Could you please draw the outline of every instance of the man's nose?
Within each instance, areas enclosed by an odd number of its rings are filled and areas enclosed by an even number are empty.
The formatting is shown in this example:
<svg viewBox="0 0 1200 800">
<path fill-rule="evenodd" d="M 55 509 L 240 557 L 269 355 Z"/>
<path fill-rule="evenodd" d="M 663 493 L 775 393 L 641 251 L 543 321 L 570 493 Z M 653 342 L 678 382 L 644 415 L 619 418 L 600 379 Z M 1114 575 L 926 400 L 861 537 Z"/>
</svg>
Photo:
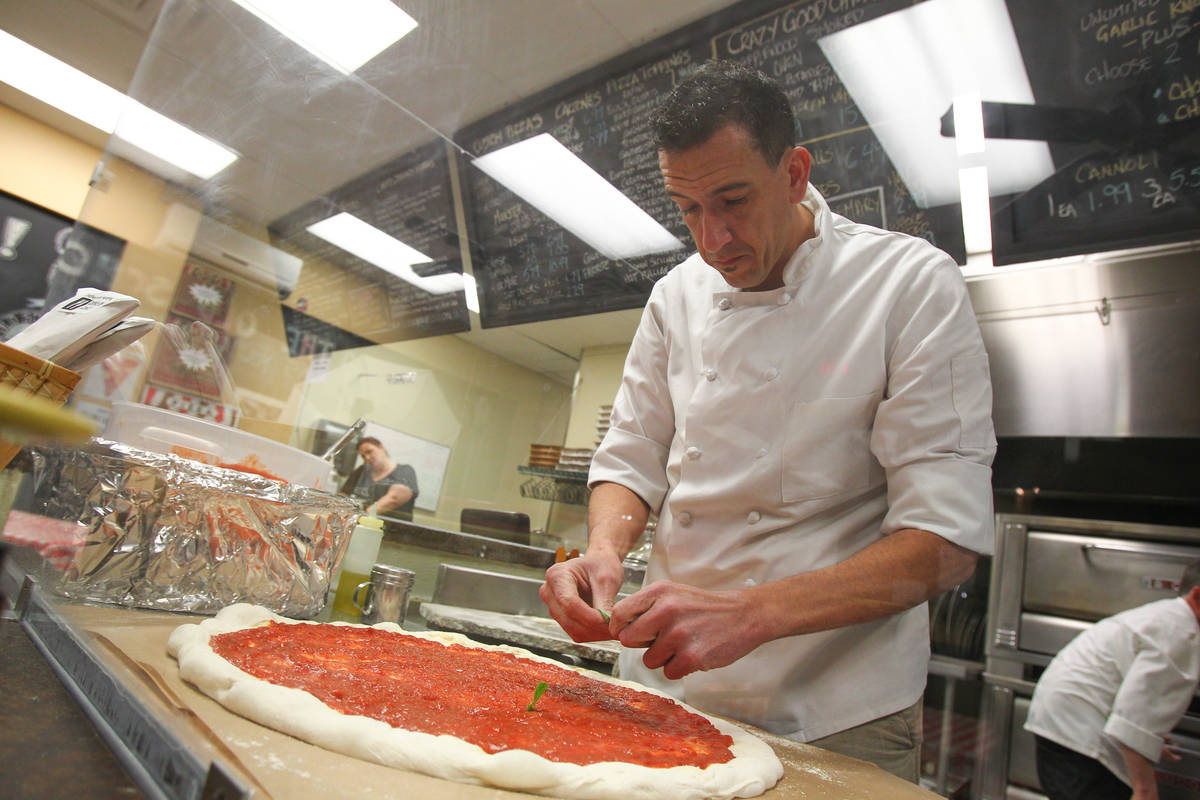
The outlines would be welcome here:
<svg viewBox="0 0 1200 800">
<path fill-rule="evenodd" d="M 702 217 L 700 229 L 700 245 L 703 250 L 709 252 L 714 252 L 719 250 L 733 238 L 726 223 L 718 214 L 706 214 Z"/>
</svg>

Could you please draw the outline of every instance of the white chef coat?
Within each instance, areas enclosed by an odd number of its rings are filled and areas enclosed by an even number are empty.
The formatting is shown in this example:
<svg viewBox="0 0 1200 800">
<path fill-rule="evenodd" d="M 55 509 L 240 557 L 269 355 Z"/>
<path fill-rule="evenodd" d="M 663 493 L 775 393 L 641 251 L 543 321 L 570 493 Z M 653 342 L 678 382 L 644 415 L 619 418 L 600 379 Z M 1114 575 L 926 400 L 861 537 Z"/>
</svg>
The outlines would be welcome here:
<svg viewBox="0 0 1200 800">
<path fill-rule="evenodd" d="M 855 223 L 834 213 L 810 184 L 804 204 L 815 214 L 816 236 L 801 245 L 785 267 L 783 288 L 761 292 L 735 290 L 695 254 L 655 284 L 628 356 L 607 435 L 593 459 L 588 483 L 611 481 L 630 488 L 660 514 L 645 582 L 665 579 L 715 590 L 742 588 L 834 564 L 898 529 L 927 530 L 980 553 L 992 552 L 990 464 L 995 448 L 987 358 L 960 271 L 949 257 L 922 240 Z M 807 742 L 908 707 L 923 695 L 929 654 L 927 606 L 923 604 L 897 615 L 856 626 L 768 642 L 730 666 L 671 681 L 641 665 L 642 650 L 622 653 L 620 675 L 657 686 L 700 708 Z"/>
<path fill-rule="evenodd" d="M 1159 762 L 1166 734 L 1179 722 L 1200 684 L 1200 625 L 1187 602 L 1179 597 L 1157 601 L 1108 617 L 1075 637 L 1053 660 L 1036 685 L 1025 726 L 1026 730 L 1099 761 L 1127 784 L 1131 783 L 1118 744 L 1123 744 L 1154 763 Z"/>
</svg>

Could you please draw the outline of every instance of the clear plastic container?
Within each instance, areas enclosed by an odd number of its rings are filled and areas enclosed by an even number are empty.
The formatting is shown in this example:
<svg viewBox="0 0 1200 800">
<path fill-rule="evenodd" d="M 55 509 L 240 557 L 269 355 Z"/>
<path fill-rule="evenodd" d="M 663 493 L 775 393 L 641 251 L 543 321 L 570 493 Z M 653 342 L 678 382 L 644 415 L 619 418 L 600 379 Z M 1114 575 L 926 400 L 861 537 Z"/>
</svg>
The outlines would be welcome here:
<svg viewBox="0 0 1200 800">
<path fill-rule="evenodd" d="M 113 405 L 102 437 L 153 452 L 173 454 L 211 464 L 232 466 L 253 471 L 257 469 L 293 484 L 328 490 L 332 465 L 318 456 L 255 434 L 162 409 L 136 403 L 118 402 Z"/>
<path fill-rule="evenodd" d="M 359 584 L 369 581 L 372 568 L 377 560 L 382 538 L 382 520 L 375 517 L 361 516 L 354 530 L 340 565 L 339 575 L 332 603 L 333 614 L 357 617 L 361 611 L 353 604 L 354 593 Z"/>
</svg>

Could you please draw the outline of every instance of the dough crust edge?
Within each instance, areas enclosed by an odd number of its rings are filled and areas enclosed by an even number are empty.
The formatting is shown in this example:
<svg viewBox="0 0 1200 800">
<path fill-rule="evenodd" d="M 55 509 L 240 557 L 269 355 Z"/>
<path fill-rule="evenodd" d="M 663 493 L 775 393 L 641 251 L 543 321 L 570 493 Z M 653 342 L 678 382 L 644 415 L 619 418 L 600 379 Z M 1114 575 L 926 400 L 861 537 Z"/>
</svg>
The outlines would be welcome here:
<svg viewBox="0 0 1200 800">
<path fill-rule="evenodd" d="M 378 720 L 339 713 L 303 690 L 279 686 L 247 674 L 215 653 L 207 643 L 212 635 L 255 627 L 271 621 L 293 624 L 323 624 L 284 618 L 264 608 L 247 604 L 234 604 L 198 624 L 182 624 L 168 638 L 168 652 L 178 661 L 181 677 L 230 710 L 250 720 L 332 751 L 361 759 L 455 781 L 585 800 L 728 800 L 759 795 L 774 786 L 783 773 L 783 766 L 770 746 L 739 726 L 710 716 L 652 688 L 569 665 L 510 646 L 480 644 L 459 633 L 405 631 L 392 622 L 370 626 L 449 644 L 516 654 L 522 658 L 580 672 L 594 679 L 665 697 L 690 712 L 702 716 L 733 740 L 733 761 L 703 768 L 688 766 L 657 768 L 619 762 L 583 765 L 555 762 L 523 749 L 491 754 L 457 737 L 394 728 Z M 326 624 L 366 627 L 358 624 L 336 622 Z"/>
</svg>

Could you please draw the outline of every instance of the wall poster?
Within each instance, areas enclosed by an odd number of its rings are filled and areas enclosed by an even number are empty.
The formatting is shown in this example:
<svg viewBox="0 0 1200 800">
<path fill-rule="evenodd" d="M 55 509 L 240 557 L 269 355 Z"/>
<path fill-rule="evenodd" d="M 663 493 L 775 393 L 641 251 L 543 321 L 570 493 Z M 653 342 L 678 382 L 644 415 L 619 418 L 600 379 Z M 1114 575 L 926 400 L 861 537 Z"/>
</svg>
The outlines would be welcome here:
<svg viewBox="0 0 1200 800">
<path fill-rule="evenodd" d="M 236 285 L 235 281 L 214 270 L 190 262 L 185 265 L 177 285 L 171 308 L 165 320 L 165 329 L 153 356 L 144 393 L 143 402 L 205 419 L 231 424 L 236 420 L 237 396 L 227 368 L 236 338 L 224 330 Z"/>
</svg>

